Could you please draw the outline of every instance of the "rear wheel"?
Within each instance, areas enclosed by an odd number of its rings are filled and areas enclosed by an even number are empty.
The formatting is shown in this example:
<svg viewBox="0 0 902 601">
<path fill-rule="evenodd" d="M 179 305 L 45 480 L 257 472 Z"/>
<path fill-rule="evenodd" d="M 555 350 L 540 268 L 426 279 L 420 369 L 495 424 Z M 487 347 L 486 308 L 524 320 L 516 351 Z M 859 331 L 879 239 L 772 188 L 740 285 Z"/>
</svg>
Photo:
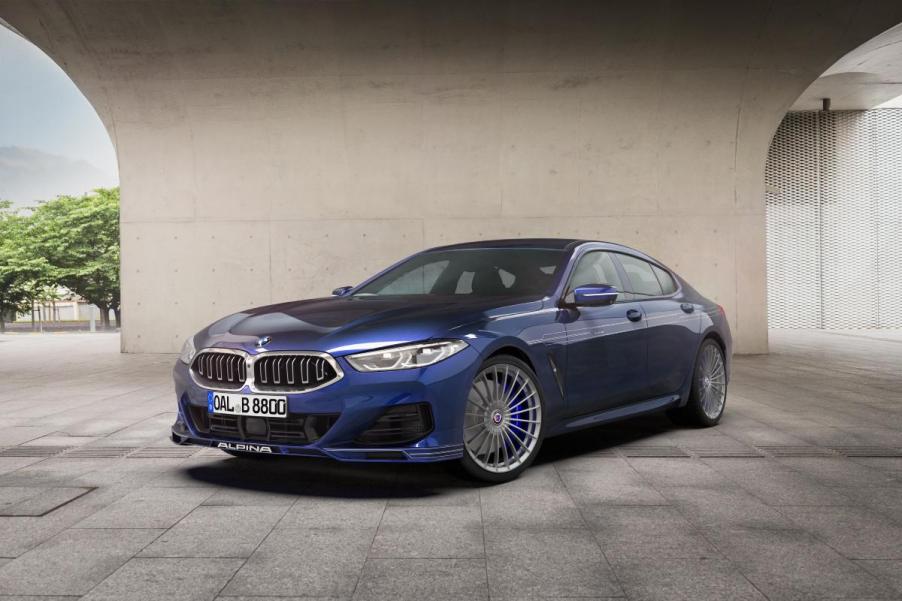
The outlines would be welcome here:
<svg viewBox="0 0 902 601">
<path fill-rule="evenodd" d="M 689 400 L 684 407 L 671 410 L 667 413 L 675 423 L 705 427 L 715 426 L 720 420 L 725 407 L 727 388 L 726 365 L 722 349 L 716 341 L 710 338 L 703 341 L 698 353 Z"/>
<path fill-rule="evenodd" d="M 531 464 L 539 450 L 543 437 L 543 399 L 535 374 L 527 364 L 512 356 L 501 355 L 492 358 L 484 363 L 475 377 L 468 394 L 463 424 L 464 456 L 461 464 L 469 474 L 484 481 L 499 482 L 513 480 Z"/>
</svg>

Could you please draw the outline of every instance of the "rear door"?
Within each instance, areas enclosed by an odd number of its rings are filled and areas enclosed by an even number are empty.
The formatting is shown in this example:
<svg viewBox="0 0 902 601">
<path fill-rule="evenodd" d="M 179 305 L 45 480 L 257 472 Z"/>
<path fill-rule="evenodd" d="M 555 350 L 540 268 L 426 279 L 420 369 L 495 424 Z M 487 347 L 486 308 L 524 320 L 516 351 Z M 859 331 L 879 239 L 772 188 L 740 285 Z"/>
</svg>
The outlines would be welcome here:
<svg viewBox="0 0 902 601">
<path fill-rule="evenodd" d="M 644 384 L 646 373 L 646 350 L 645 321 L 641 303 L 632 299 L 631 295 L 621 294 L 613 305 L 598 307 L 581 307 L 568 309 L 565 324 L 567 336 L 565 392 L 569 415 L 583 415 L 624 404 L 634 399 Z M 623 279 L 610 253 L 605 251 L 588 251 L 579 258 L 564 294 L 577 287 L 592 284 L 605 284 L 613 286 L 619 291 L 623 290 Z"/>
<path fill-rule="evenodd" d="M 694 305 L 686 302 L 675 279 L 668 271 L 657 265 L 634 256 L 618 253 L 617 258 L 628 280 L 628 291 L 641 301 L 647 324 L 648 359 L 647 370 L 647 386 L 642 393 L 642 397 L 653 398 L 675 393 L 679 391 L 694 364 L 694 355 L 697 344 L 699 314 Z"/>
</svg>

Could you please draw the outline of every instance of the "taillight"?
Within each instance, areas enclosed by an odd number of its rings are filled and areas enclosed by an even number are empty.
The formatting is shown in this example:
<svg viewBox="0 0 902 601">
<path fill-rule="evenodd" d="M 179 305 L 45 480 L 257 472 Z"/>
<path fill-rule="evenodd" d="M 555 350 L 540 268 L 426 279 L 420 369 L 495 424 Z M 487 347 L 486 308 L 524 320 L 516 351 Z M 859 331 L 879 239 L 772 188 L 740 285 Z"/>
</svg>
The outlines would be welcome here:
<svg viewBox="0 0 902 601">
<path fill-rule="evenodd" d="M 717 303 L 717 307 L 721 315 L 721 316 L 725 318 L 725 311 L 722 305 L 718 304 Z"/>
</svg>

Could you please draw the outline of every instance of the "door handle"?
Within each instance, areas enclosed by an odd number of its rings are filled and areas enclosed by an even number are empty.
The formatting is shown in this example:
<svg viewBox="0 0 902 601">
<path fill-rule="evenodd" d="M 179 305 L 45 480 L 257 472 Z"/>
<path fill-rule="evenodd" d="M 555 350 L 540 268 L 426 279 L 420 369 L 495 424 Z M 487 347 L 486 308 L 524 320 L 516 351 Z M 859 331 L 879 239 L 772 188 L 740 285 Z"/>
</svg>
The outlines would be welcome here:
<svg viewBox="0 0 902 601">
<path fill-rule="evenodd" d="M 642 319 L 642 315 L 641 311 L 634 309 L 629 309 L 626 314 L 627 318 L 631 321 L 636 322 L 640 321 Z"/>
<path fill-rule="evenodd" d="M 695 308 L 693 304 L 689 303 L 681 303 L 680 308 L 686 313 L 693 313 Z"/>
</svg>

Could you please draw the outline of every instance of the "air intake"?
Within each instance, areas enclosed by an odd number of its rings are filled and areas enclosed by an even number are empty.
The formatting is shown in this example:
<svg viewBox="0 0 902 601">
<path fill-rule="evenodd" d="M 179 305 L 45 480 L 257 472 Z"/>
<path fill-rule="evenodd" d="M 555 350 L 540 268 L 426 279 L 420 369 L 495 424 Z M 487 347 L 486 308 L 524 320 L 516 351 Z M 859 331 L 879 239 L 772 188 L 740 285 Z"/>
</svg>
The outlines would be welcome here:
<svg viewBox="0 0 902 601">
<path fill-rule="evenodd" d="M 410 443 L 422 439 L 433 430 L 433 420 L 430 406 L 426 403 L 420 403 L 395 406 L 387 410 L 377 419 L 375 423 L 358 437 L 355 442 L 360 445 L 371 446 L 377 446 Z"/>
</svg>

